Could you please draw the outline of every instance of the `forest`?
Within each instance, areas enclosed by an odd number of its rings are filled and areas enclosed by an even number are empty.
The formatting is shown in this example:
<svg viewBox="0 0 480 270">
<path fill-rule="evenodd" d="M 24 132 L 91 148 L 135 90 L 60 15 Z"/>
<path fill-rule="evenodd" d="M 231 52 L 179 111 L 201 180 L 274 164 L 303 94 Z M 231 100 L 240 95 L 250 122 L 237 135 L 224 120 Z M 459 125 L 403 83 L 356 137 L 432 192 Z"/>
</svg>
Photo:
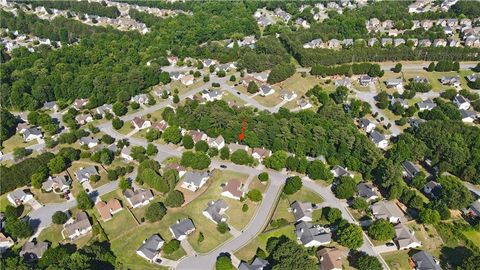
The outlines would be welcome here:
<svg viewBox="0 0 480 270">
<path fill-rule="evenodd" d="M 103 17 L 116 18 L 120 15 L 119 10 L 115 7 L 109 7 L 105 5 L 105 3 L 92 2 L 82 1 L 67 1 L 57 0 L 41 1 L 21 0 L 18 1 L 19 2 L 32 5 L 33 8 L 40 7 L 44 7 L 48 9 L 68 10 L 73 12 L 86 14 L 91 15 L 95 15 Z"/>
</svg>

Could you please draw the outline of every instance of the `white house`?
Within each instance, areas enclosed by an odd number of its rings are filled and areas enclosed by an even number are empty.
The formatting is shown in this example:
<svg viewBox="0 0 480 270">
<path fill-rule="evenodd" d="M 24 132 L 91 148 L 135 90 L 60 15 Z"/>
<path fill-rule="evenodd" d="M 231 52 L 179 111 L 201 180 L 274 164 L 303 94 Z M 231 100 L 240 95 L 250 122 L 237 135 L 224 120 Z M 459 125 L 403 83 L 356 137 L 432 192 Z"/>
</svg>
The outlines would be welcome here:
<svg viewBox="0 0 480 270">
<path fill-rule="evenodd" d="M 478 116 L 476 112 L 474 111 L 470 111 L 461 109 L 460 111 L 459 109 L 462 119 L 462 121 L 466 123 L 473 123 Z"/>
<path fill-rule="evenodd" d="M 453 100 L 453 103 L 457 106 L 459 110 L 467 110 L 469 109 L 471 105 L 468 99 L 464 97 L 461 95 L 456 95 Z"/>
<path fill-rule="evenodd" d="M 0 233 L 0 254 L 4 253 L 6 251 L 15 244 L 11 237 L 6 237 L 1 231 Z"/>
<path fill-rule="evenodd" d="M 144 120 L 144 119 L 139 117 L 135 117 L 132 121 L 133 124 L 135 128 L 140 130 L 143 129 L 151 127 L 151 122 L 148 120 Z"/>
<path fill-rule="evenodd" d="M 194 82 L 194 76 L 190 75 L 187 75 L 185 76 L 180 79 L 181 83 L 185 85 L 186 86 L 192 85 Z"/>
<path fill-rule="evenodd" d="M 145 189 L 138 189 L 134 191 L 131 189 L 127 189 L 124 193 L 125 196 L 131 207 L 136 208 L 144 206 L 149 204 L 154 198 L 153 194 L 152 193 L 149 189 L 143 190 Z"/>
<path fill-rule="evenodd" d="M 366 133 L 370 133 L 371 132 L 375 129 L 376 125 L 372 122 L 369 120 L 365 118 L 362 118 L 358 121 L 359 127 L 364 129 Z"/>
<path fill-rule="evenodd" d="M 270 150 L 262 148 L 253 148 L 252 153 L 252 157 L 260 161 L 266 158 L 271 156 L 272 152 Z"/>
<path fill-rule="evenodd" d="M 223 137 L 220 135 L 216 138 L 210 138 L 207 140 L 209 147 L 213 147 L 218 149 L 219 150 L 225 146 L 225 142 Z"/>
<path fill-rule="evenodd" d="M 260 87 L 260 95 L 266 97 L 264 96 L 268 96 L 274 93 L 276 91 L 269 85 L 267 85 L 265 84 Z"/>
<path fill-rule="evenodd" d="M 223 199 L 219 199 L 215 201 L 209 201 L 208 206 L 202 213 L 204 216 L 212 221 L 216 224 L 221 223 L 219 222 L 224 222 L 228 219 L 224 215 L 225 211 L 229 208 L 228 204 Z"/>
<path fill-rule="evenodd" d="M 136 250 L 137 255 L 138 255 L 146 260 L 151 263 L 161 263 L 160 250 L 162 247 L 164 243 L 164 241 L 160 236 L 155 234 L 148 238 L 147 240 L 143 241 L 142 245 Z"/>
<path fill-rule="evenodd" d="M 70 182 L 65 175 L 54 176 L 56 177 L 49 176 L 49 177 L 46 181 L 42 183 L 42 189 L 48 192 L 58 190 L 60 190 L 60 192 L 64 192 L 70 188 Z"/>
<path fill-rule="evenodd" d="M 33 127 L 35 128 L 30 128 L 26 129 L 23 133 L 23 137 L 25 142 L 29 142 L 33 140 L 41 139 L 43 137 L 42 133 L 39 128 Z"/>
<path fill-rule="evenodd" d="M 91 137 L 82 137 L 81 139 L 80 137 L 79 144 L 82 145 L 86 145 L 88 148 L 92 148 L 98 145 L 99 142 L 98 139 Z"/>
<path fill-rule="evenodd" d="M 202 96 L 206 101 L 210 101 L 220 100 L 222 97 L 222 91 L 214 90 L 210 90 L 206 89 L 202 91 Z"/>
<path fill-rule="evenodd" d="M 187 172 L 184 177 L 182 181 L 181 187 L 189 190 L 193 192 L 194 192 L 201 188 L 208 181 L 209 177 L 208 173 L 206 172 Z"/>
<path fill-rule="evenodd" d="M 120 156 L 126 161 L 133 161 L 133 157 L 131 155 L 131 147 L 124 147 L 121 151 Z"/>
<path fill-rule="evenodd" d="M 62 230 L 62 234 L 64 238 L 68 238 L 71 240 L 73 240 L 77 238 L 85 235 L 92 230 L 92 226 L 86 213 L 82 211 L 81 211 L 77 213 L 76 218 L 75 220 L 70 219 L 65 225 L 64 223 L 64 229 Z"/>
<path fill-rule="evenodd" d="M 8 201 L 14 206 L 16 207 L 20 205 L 33 199 L 33 195 L 25 192 L 21 189 L 16 189 L 8 194 L 7 197 Z"/>
<path fill-rule="evenodd" d="M 281 95 L 279 96 L 283 99 L 281 100 L 287 101 L 291 101 L 297 97 L 297 94 L 293 91 L 282 91 Z"/>
<path fill-rule="evenodd" d="M 374 130 L 369 135 L 371 140 L 378 148 L 385 149 L 388 145 L 388 141 L 384 135 Z"/>
<path fill-rule="evenodd" d="M 135 102 L 141 104 L 147 104 L 149 99 L 148 95 L 146 94 L 138 94 L 140 95 L 133 96 L 131 99 L 132 102 Z"/>
<path fill-rule="evenodd" d="M 404 214 L 394 201 L 379 201 L 371 206 L 372 213 L 376 219 L 385 219 L 392 223 L 399 223 L 403 218 L 404 220 Z"/>
<path fill-rule="evenodd" d="M 191 219 L 187 218 L 186 218 L 182 220 L 177 220 L 177 222 L 169 227 L 169 229 L 172 234 L 173 238 L 177 239 L 177 240 L 181 241 L 187 238 L 188 235 L 195 231 L 195 227 Z"/>
</svg>

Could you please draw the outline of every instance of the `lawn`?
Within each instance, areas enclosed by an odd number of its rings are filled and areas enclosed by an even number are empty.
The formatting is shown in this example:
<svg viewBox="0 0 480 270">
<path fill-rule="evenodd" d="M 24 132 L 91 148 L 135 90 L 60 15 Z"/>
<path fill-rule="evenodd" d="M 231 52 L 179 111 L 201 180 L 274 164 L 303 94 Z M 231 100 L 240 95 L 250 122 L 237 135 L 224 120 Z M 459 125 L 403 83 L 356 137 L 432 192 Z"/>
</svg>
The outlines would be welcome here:
<svg viewBox="0 0 480 270">
<path fill-rule="evenodd" d="M 105 222 L 101 220 L 100 216 L 97 210 L 94 210 L 94 213 L 103 229 L 110 239 L 114 239 L 120 236 L 125 230 L 125 228 L 132 228 L 138 225 L 137 224 L 131 215 L 125 207 L 125 205 L 121 205 L 125 208 L 117 213 L 113 215 L 112 219 Z"/>
<path fill-rule="evenodd" d="M 471 231 L 463 231 L 462 233 L 470 240 L 480 248 L 480 232 L 473 230 L 469 230 Z"/>
<path fill-rule="evenodd" d="M 281 102 L 282 102 L 282 100 L 280 96 L 281 92 L 281 90 L 275 90 L 275 92 L 274 93 L 267 96 L 256 95 L 254 98 L 256 100 L 261 104 L 267 107 L 273 107 Z"/>
<path fill-rule="evenodd" d="M 134 130 L 133 125 L 129 120 L 128 122 L 124 122 L 124 125 L 119 130 L 115 130 L 118 132 L 124 135 L 126 135 L 133 131 Z"/>
<path fill-rule="evenodd" d="M 71 168 L 70 166 L 67 170 L 68 172 L 72 178 L 73 186 L 75 189 L 75 183 L 79 184 L 78 180 L 75 176 L 75 172 L 81 168 L 82 167 L 84 168 L 90 166 L 95 166 L 100 175 L 100 180 L 96 182 L 91 183 L 92 188 L 96 188 L 105 184 L 109 182 L 106 170 L 104 169 L 102 165 L 91 161 L 92 160 L 86 159 L 81 159 L 81 160 L 73 162 Z M 75 191 L 74 196 L 76 196 L 76 195 L 78 191 Z M 76 186 L 79 187 L 84 188 L 79 185 Z"/>
<path fill-rule="evenodd" d="M 234 95 L 227 91 L 224 91 L 223 94 L 222 100 L 223 100 L 228 103 L 229 102 L 233 102 L 238 106 L 240 107 L 245 105 L 245 102 L 240 98 L 235 95 Z"/>
<path fill-rule="evenodd" d="M 30 189 L 30 190 L 33 194 L 35 199 L 42 204 L 51 203 L 61 203 L 67 201 L 61 197 L 61 194 L 57 194 L 52 191 L 53 192 L 44 192 L 43 190 L 39 189 Z"/>
<path fill-rule="evenodd" d="M 37 143 L 37 140 L 33 140 L 29 142 L 24 142 L 23 137 L 23 136 L 19 134 L 15 134 L 7 140 L 2 143 L 3 148 L 2 151 L 4 154 L 12 152 L 16 148 L 27 147 L 33 145 Z"/>
<path fill-rule="evenodd" d="M 53 244 L 52 245 L 52 246 L 56 246 L 64 241 L 61 231 L 63 230 L 63 226 L 61 225 L 52 224 L 52 225 L 42 230 L 42 231 L 38 237 L 37 236 L 37 241 L 48 241 Z"/>
<path fill-rule="evenodd" d="M 180 81 L 172 81 L 170 84 L 170 89 L 172 90 L 172 94 L 175 89 L 178 89 L 179 93 L 179 95 L 182 95 L 193 89 L 205 84 L 202 77 L 198 78 L 196 78 L 194 83 L 192 85 L 188 86 L 183 85 Z"/>
<path fill-rule="evenodd" d="M 0 196 L 0 212 L 5 212 L 5 210 L 8 204 L 9 206 L 10 204 L 10 203 L 7 198 L 7 194 L 4 194 Z"/>
<path fill-rule="evenodd" d="M 394 251 L 396 252 L 391 252 L 382 254 L 382 256 L 390 268 L 392 270 L 400 270 L 411 269 L 409 262 L 410 260 L 408 253 L 408 251 Z"/>
</svg>

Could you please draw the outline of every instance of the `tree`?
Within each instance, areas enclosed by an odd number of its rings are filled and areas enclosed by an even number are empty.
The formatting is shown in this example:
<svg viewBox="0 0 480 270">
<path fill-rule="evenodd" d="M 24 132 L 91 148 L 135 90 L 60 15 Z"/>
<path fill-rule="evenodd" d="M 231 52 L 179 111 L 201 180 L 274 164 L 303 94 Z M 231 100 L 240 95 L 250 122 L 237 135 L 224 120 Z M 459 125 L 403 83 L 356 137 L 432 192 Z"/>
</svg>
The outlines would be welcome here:
<svg viewBox="0 0 480 270">
<path fill-rule="evenodd" d="M 215 269 L 218 270 L 233 270 L 235 269 L 231 261 L 230 257 L 229 257 L 225 255 L 222 255 L 218 257 L 215 265 Z"/>
<path fill-rule="evenodd" d="M 119 102 L 115 102 L 112 107 L 112 109 L 116 116 L 121 116 L 125 115 L 128 111 L 128 108 L 123 103 Z"/>
<path fill-rule="evenodd" d="M 15 159 L 21 159 L 29 155 L 30 152 L 24 147 L 15 147 L 13 151 L 13 155 Z"/>
<path fill-rule="evenodd" d="M 267 168 L 271 168 L 275 170 L 279 170 L 285 167 L 288 156 L 288 154 L 284 151 L 280 150 L 275 152 L 269 157 L 264 160 L 264 163 Z"/>
<path fill-rule="evenodd" d="M 429 72 L 433 72 L 435 68 L 435 63 L 433 62 L 431 62 L 427 68 L 426 70 Z"/>
<path fill-rule="evenodd" d="M 401 63 L 397 63 L 393 69 L 391 70 L 395 73 L 400 73 L 402 69 L 402 65 Z"/>
<path fill-rule="evenodd" d="M 231 75 L 229 80 L 232 82 L 235 82 L 236 80 L 236 79 L 235 75 Z"/>
<path fill-rule="evenodd" d="M 145 137 L 148 142 L 152 142 L 160 138 L 162 134 L 158 129 L 154 128 L 150 129 L 149 129 L 146 134 Z"/>
<path fill-rule="evenodd" d="M 329 180 L 333 179 L 333 174 L 328 169 L 322 161 L 318 160 L 313 160 L 315 161 L 310 162 L 307 168 L 307 174 L 311 179 L 315 180 L 322 179 L 326 181 L 331 181 Z"/>
<path fill-rule="evenodd" d="M 451 209 L 462 209 L 468 206 L 474 200 L 471 193 L 469 191 L 461 182 L 459 179 L 453 176 L 446 175 L 438 178 L 438 183 L 440 183 L 442 187 L 440 191 L 439 199 L 444 203 Z"/>
<path fill-rule="evenodd" d="M 131 188 L 131 184 L 125 177 L 121 177 L 119 181 L 119 187 L 122 191 L 122 193 L 126 191 L 127 189 Z"/>
<path fill-rule="evenodd" d="M 180 162 L 182 166 L 189 167 L 190 167 L 197 170 L 202 170 L 208 168 L 211 162 L 210 158 L 205 153 L 201 152 L 193 152 L 187 151 L 183 153 L 182 152 L 182 157 Z"/>
<path fill-rule="evenodd" d="M 261 191 L 257 189 L 251 189 L 247 194 L 247 196 L 250 200 L 254 202 L 258 202 L 262 200 L 263 197 Z"/>
<path fill-rule="evenodd" d="M 221 147 L 220 153 L 220 157 L 222 160 L 226 160 L 230 158 L 230 151 L 228 147 L 223 147 L 222 149 Z"/>
<path fill-rule="evenodd" d="M 348 96 L 349 89 L 347 87 L 343 86 L 340 86 L 336 88 L 335 92 L 331 94 L 332 99 L 338 104 L 341 104 L 345 102 Z"/>
<path fill-rule="evenodd" d="M 162 139 L 163 138 L 165 142 L 170 143 L 178 144 L 182 139 L 182 136 L 180 130 L 178 126 L 169 126 L 164 132 L 162 135 Z"/>
<path fill-rule="evenodd" d="M 216 227 L 218 231 L 222 234 L 226 233 L 229 229 L 228 224 L 225 222 L 219 222 Z"/>
<path fill-rule="evenodd" d="M 109 145 L 115 142 L 115 139 L 107 134 L 104 134 L 101 138 L 102 143 Z"/>
<path fill-rule="evenodd" d="M 267 172 L 263 172 L 258 175 L 258 179 L 262 182 L 267 182 L 269 180 L 269 176 Z"/>
<path fill-rule="evenodd" d="M 173 96 L 173 100 L 174 104 L 178 104 L 180 102 L 180 98 L 179 98 L 178 94 L 174 94 Z"/>
<path fill-rule="evenodd" d="M 65 212 L 61 211 L 56 211 L 52 216 L 52 222 L 55 224 L 63 225 L 66 221 L 67 223 L 68 218 L 67 214 Z"/>
<path fill-rule="evenodd" d="M 195 145 L 195 151 L 200 151 L 206 153 L 208 151 L 209 147 L 207 143 L 208 142 L 206 142 L 202 140 L 198 141 Z"/>
<path fill-rule="evenodd" d="M 153 202 L 155 203 L 151 203 L 148 207 L 145 213 L 145 218 L 150 222 L 154 222 L 159 221 L 166 215 L 167 211 L 167 210 L 163 203 L 159 202 Z"/>
<path fill-rule="evenodd" d="M 204 239 L 204 235 L 203 232 L 199 232 L 199 235 L 197 241 L 199 243 L 203 242 L 205 238 Z"/>
<path fill-rule="evenodd" d="M 354 179 L 350 177 L 341 177 L 338 181 L 338 182 L 333 191 L 334 191 L 335 196 L 340 199 L 348 199 L 354 196 L 356 192 L 356 183 Z"/>
<path fill-rule="evenodd" d="M 168 207 L 180 207 L 184 202 L 184 196 L 182 192 L 177 190 L 172 190 L 172 191 L 168 193 L 166 198 L 165 201 L 165 205 Z"/>
<path fill-rule="evenodd" d="M 246 151 L 242 149 L 239 149 L 232 153 L 232 154 L 230 158 L 232 162 L 236 164 L 243 165 L 252 164 L 254 161 L 252 156 Z"/>
<path fill-rule="evenodd" d="M 359 270 L 382 270 L 383 268 L 382 264 L 380 262 L 376 257 L 368 255 L 369 254 L 362 254 L 358 259 L 356 263 L 356 268 Z"/>
<path fill-rule="evenodd" d="M 336 232 L 335 235 L 335 240 L 340 244 L 351 249 L 356 249 L 360 247 L 363 243 L 363 238 L 362 231 L 361 227 L 355 224 L 350 223 L 346 223 L 341 226 L 338 227 Z"/>
<path fill-rule="evenodd" d="M 89 196 L 84 190 L 80 191 L 76 198 L 77 202 L 77 207 L 82 210 L 85 210 L 90 209 L 93 207 L 93 203 Z"/>
<path fill-rule="evenodd" d="M 326 215 L 323 215 L 326 217 L 327 221 L 331 223 L 335 223 L 336 222 L 342 218 L 342 213 L 338 208 L 334 208 L 328 207 L 329 208 L 324 208 L 324 210 L 322 211 L 326 212 Z"/>
<path fill-rule="evenodd" d="M 392 239 L 395 235 L 395 231 L 393 225 L 388 221 L 384 219 L 378 219 L 373 222 L 368 228 L 368 233 L 373 239 L 381 241 L 384 241 Z"/>
<path fill-rule="evenodd" d="M 120 118 L 116 117 L 113 119 L 112 120 L 112 125 L 114 129 L 118 130 L 122 128 L 124 124 L 124 123 Z"/>
<path fill-rule="evenodd" d="M 150 143 L 147 145 L 146 154 L 149 156 L 153 156 L 157 154 L 158 153 L 158 149 L 157 148 L 154 144 Z"/>
<path fill-rule="evenodd" d="M 302 188 L 303 184 L 300 177 L 296 176 L 291 177 L 287 178 L 286 183 L 283 189 L 283 192 L 288 195 L 294 194 Z"/>
<path fill-rule="evenodd" d="M 246 204 L 243 204 L 242 207 L 242 212 L 245 212 L 243 213 L 248 212 L 249 208 L 250 207 Z"/>
<path fill-rule="evenodd" d="M 258 86 L 254 81 L 250 81 L 248 85 L 247 90 L 249 93 L 254 94 L 258 92 L 259 91 L 259 87 Z"/>
<path fill-rule="evenodd" d="M 353 209 L 362 210 L 367 210 L 368 208 L 368 202 L 362 197 L 356 197 L 353 201 L 351 206 L 352 206 Z"/>
<path fill-rule="evenodd" d="M 30 237 L 33 233 L 33 231 L 28 222 L 28 221 L 22 219 L 14 218 L 9 218 L 6 220 L 5 231 L 9 234 L 14 238 L 19 239 L 26 238 Z"/>
<path fill-rule="evenodd" d="M 424 224 L 436 224 L 440 221 L 441 217 L 438 211 L 433 209 L 425 208 L 421 210 L 419 214 L 419 222 L 423 223 Z"/>
<path fill-rule="evenodd" d="M 463 260 L 462 264 L 456 269 L 460 270 L 478 270 L 478 263 L 480 260 L 480 255 L 475 254 L 471 254 L 466 260 Z"/>
<path fill-rule="evenodd" d="M 136 110 L 140 108 L 140 104 L 136 102 L 133 101 L 129 104 L 132 109 L 132 110 Z"/>
<path fill-rule="evenodd" d="M 289 63 L 284 63 L 276 65 L 272 68 L 267 80 L 267 83 L 272 84 L 274 84 L 285 80 L 290 77 L 294 74 L 296 69 L 294 65 Z"/>
<path fill-rule="evenodd" d="M 219 151 L 218 150 L 217 148 L 213 147 L 209 149 L 208 149 L 207 153 L 209 157 L 213 157 L 218 156 Z"/>
<path fill-rule="evenodd" d="M 42 187 L 42 183 L 46 180 L 48 175 L 46 171 L 40 171 L 36 173 L 34 173 L 31 177 L 31 183 L 34 188 L 39 189 Z"/>
<path fill-rule="evenodd" d="M 278 270 L 284 269 L 295 270 L 314 270 L 319 268 L 316 264 L 316 261 L 312 258 L 307 250 L 292 240 L 282 237 L 277 239 L 277 241 L 270 241 L 271 237 L 267 242 L 267 250 L 271 249 L 270 250 L 270 255 L 276 263 L 273 269 Z"/>
<path fill-rule="evenodd" d="M 184 137 L 183 135 L 182 141 L 182 145 L 183 145 L 185 149 L 192 149 L 194 146 L 194 142 L 191 136 L 189 135 L 185 135 Z"/>
<path fill-rule="evenodd" d="M 163 248 L 163 252 L 168 255 L 171 254 L 176 251 L 180 248 L 180 241 L 176 239 L 173 239 L 171 240 L 165 244 Z"/>
</svg>

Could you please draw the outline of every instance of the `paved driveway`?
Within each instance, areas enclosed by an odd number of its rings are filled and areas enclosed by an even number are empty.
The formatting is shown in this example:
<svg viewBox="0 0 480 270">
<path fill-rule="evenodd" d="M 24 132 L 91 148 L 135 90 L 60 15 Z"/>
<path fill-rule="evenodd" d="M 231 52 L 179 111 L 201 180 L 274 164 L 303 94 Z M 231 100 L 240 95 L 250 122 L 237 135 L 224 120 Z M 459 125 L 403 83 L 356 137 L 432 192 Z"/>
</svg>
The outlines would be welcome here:
<svg viewBox="0 0 480 270">
<path fill-rule="evenodd" d="M 38 202 L 35 198 L 32 199 L 26 202 L 28 204 L 34 209 L 32 210 L 36 210 L 44 206 Z"/>
</svg>

